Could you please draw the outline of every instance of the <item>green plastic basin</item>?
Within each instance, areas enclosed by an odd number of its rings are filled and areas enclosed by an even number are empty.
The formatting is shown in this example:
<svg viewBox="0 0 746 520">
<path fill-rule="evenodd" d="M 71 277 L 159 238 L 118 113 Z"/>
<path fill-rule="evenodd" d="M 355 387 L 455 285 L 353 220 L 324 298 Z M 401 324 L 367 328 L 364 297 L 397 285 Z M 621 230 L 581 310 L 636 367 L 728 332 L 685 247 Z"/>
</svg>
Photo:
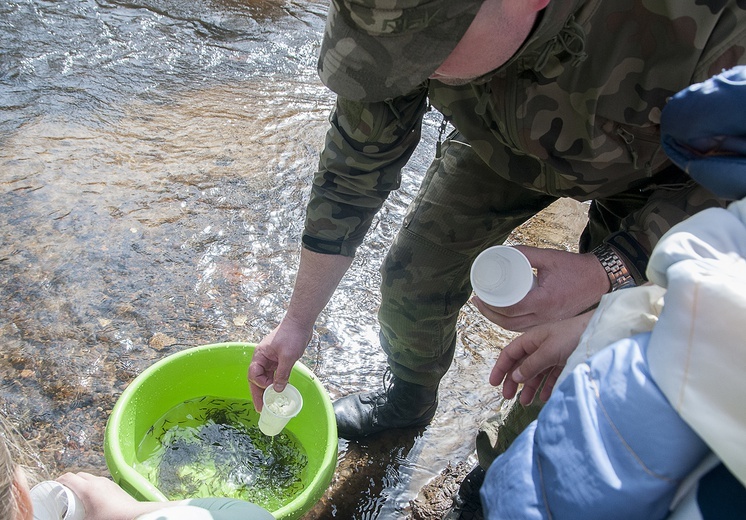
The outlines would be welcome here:
<svg viewBox="0 0 746 520">
<path fill-rule="evenodd" d="M 256 345 L 247 343 L 222 343 L 191 348 L 169 356 L 155 363 L 138 376 L 125 390 L 116 403 L 106 426 L 104 445 L 106 462 L 113 479 L 130 494 L 139 500 L 166 501 L 166 497 L 150 482 L 133 468 L 137 461 L 137 448 L 148 430 L 169 410 L 187 400 L 207 395 L 235 399 L 251 399 L 247 379 L 247 370 Z M 299 361 L 294 367 L 289 380 L 303 395 L 304 405 L 302 410 L 286 427 L 299 441 L 306 451 L 308 459 L 304 490 L 290 502 L 272 513 L 276 519 L 296 519 L 303 515 L 321 498 L 331 481 L 336 467 L 338 442 L 336 423 L 331 401 L 328 394 L 314 374 Z"/>
</svg>

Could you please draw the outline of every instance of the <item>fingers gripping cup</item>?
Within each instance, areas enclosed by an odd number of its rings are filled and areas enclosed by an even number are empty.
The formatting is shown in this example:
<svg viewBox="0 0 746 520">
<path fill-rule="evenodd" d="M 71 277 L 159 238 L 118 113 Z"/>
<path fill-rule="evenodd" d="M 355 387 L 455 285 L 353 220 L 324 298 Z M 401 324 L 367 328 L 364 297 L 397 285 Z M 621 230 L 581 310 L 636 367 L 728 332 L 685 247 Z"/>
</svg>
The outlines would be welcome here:
<svg viewBox="0 0 746 520">
<path fill-rule="evenodd" d="M 303 400 L 299 391 L 292 384 L 287 384 L 284 390 L 279 393 L 275 391 L 272 385 L 266 388 L 263 395 L 263 405 L 258 424 L 259 428 L 265 435 L 272 436 L 279 434 L 289 421 L 299 413 L 303 405 Z"/>
<path fill-rule="evenodd" d="M 519 303 L 535 285 L 536 281 L 530 262 L 519 250 L 509 246 L 493 246 L 481 252 L 474 261 L 471 268 L 471 283 L 476 294 L 483 302 L 496 307 L 505 307 Z"/>
</svg>

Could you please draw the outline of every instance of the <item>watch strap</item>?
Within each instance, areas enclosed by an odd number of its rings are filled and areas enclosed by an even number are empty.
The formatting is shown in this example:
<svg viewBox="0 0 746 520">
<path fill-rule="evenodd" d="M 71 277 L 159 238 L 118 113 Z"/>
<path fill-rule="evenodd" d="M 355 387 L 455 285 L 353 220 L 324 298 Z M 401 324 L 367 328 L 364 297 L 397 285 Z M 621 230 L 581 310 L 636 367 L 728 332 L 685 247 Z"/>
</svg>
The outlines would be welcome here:
<svg viewBox="0 0 746 520">
<path fill-rule="evenodd" d="M 623 261 L 635 281 L 636 285 L 642 285 L 647 281 L 646 272 L 647 266 L 649 259 L 649 254 L 635 238 L 629 233 L 625 231 L 618 231 L 607 237 L 604 242 L 612 247 L 614 250 Z"/>
<path fill-rule="evenodd" d="M 617 252 L 611 246 L 606 243 L 602 243 L 592 251 L 603 267 L 609 279 L 612 292 L 623 288 L 636 286 L 635 281 L 624 262 Z"/>
</svg>

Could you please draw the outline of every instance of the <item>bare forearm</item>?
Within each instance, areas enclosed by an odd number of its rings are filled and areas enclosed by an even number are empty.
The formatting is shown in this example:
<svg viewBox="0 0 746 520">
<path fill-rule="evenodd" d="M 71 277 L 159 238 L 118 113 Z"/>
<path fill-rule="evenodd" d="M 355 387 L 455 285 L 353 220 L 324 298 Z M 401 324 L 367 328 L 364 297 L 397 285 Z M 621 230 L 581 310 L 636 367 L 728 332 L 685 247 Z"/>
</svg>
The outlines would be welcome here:
<svg viewBox="0 0 746 520">
<path fill-rule="evenodd" d="M 321 254 L 313 252 L 304 248 L 301 253 L 300 263 L 291 300 L 285 318 L 290 320 L 301 326 L 309 328 L 313 326 L 318 316 L 327 304 L 352 262 L 352 257 L 337 255 Z"/>
</svg>

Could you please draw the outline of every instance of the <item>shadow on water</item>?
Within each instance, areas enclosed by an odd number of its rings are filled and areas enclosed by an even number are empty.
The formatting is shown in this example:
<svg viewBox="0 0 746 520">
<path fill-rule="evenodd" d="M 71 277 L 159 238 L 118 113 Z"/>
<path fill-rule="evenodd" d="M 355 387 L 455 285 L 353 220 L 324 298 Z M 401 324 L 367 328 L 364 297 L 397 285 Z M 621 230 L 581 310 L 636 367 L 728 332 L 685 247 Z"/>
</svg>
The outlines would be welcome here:
<svg viewBox="0 0 746 520">
<path fill-rule="evenodd" d="M 197 1 L 7 0 L 0 7 L 0 293 L 4 304 L 0 313 L 0 409 L 42 447 L 42 458 L 51 474 L 79 468 L 106 475 L 102 446 L 104 425 L 118 396 L 131 380 L 158 359 L 191 346 L 226 341 L 258 341 L 278 323 L 291 292 L 307 198 L 333 100 L 316 76 L 315 63 L 326 10 L 325 0 Z M 473 461 L 473 440 L 477 424 L 502 404 L 498 393 L 486 383 L 495 353 L 510 337 L 467 308 L 462 314 L 456 359 L 442 386 L 441 405 L 434 423 L 423 431 L 388 434 L 360 443 L 340 441 L 339 466 L 330 490 L 307 518 L 393 518 L 406 516 L 420 489 L 451 462 Z M 302 361 L 317 374 L 333 398 L 379 385 L 386 359 L 377 346 L 378 266 L 432 156 L 439 118 L 427 114 L 423 142 L 404 173 L 402 188 L 390 197 L 333 300 L 319 320 L 314 338 Z M 573 237 L 552 229 L 552 236 L 572 248 Z"/>
</svg>

